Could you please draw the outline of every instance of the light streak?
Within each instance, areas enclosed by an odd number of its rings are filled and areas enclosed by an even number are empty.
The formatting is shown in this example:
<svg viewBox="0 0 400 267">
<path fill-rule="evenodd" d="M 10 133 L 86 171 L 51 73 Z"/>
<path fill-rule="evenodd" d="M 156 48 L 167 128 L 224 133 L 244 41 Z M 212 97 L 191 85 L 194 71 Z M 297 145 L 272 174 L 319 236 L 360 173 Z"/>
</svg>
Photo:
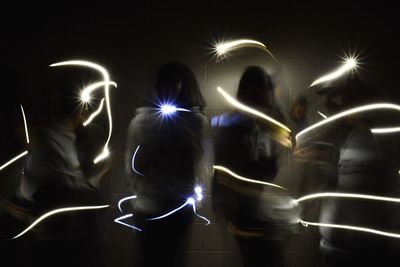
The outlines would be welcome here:
<svg viewBox="0 0 400 267">
<path fill-rule="evenodd" d="M 268 53 L 275 62 L 278 62 L 274 55 L 270 52 L 264 44 L 260 42 L 255 40 L 245 39 L 240 39 L 232 41 L 228 42 L 224 42 L 219 44 L 214 45 L 214 49 L 218 57 L 219 56 L 220 57 L 225 55 L 231 51 L 244 47 L 253 47 L 260 48 L 264 51 Z"/>
<path fill-rule="evenodd" d="M 133 171 L 138 174 L 144 177 L 146 176 L 144 175 L 140 172 L 136 170 L 135 165 L 135 161 L 136 155 L 140 147 L 140 145 L 138 145 L 133 155 L 131 164 L 132 168 Z"/>
<path fill-rule="evenodd" d="M 142 229 L 141 229 L 137 227 L 126 223 L 121 221 L 121 220 L 132 217 L 134 215 L 131 213 L 126 215 L 125 215 L 118 218 L 113 221 L 117 223 L 118 223 L 133 229 L 138 231 L 142 232 Z"/>
<path fill-rule="evenodd" d="M 198 217 L 206 221 L 207 222 L 206 225 L 209 225 L 211 223 L 210 220 L 209 220 L 203 216 L 199 215 L 196 211 L 196 206 L 194 202 L 192 205 L 194 214 Z"/>
<path fill-rule="evenodd" d="M 310 86 L 311 87 L 318 84 L 331 80 L 335 79 L 341 76 L 345 73 L 357 67 L 357 61 L 353 58 L 347 58 L 343 65 L 333 72 L 326 75 L 314 81 Z"/>
<path fill-rule="evenodd" d="M 153 220 L 155 220 L 162 219 L 169 216 L 185 207 L 189 204 L 193 205 L 194 204 L 193 200 L 194 202 L 193 198 L 188 198 L 188 199 L 184 204 L 173 210 L 163 215 L 157 217 L 146 219 L 150 221 Z"/>
<path fill-rule="evenodd" d="M 81 101 L 85 103 L 89 103 L 91 100 L 91 93 L 95 90 L 100 88 L 106 85 L 106 82 L 104 81 L 100 81 L 102 82 L 98 82 L 91 84 L 83 89 L 82 88 L 81 95 Z M 117 88 L 117 84 L 113 81 L 109 81 L 107 85 L 111 85 Z"/>
<path fill-rule="evenodd" d="M 220 87 L 217 87 L 218 92 L 231 104 L 240 109 L 246 112 L 254 115 L 258 117 L 262 118 L 275 125 L 281 128 L 290 133 L 291 131 L 288 127 L 272 118 L 260 112 L 241 103 L 232 97 L 227 93 Z"/>
<path fill-rule="evenodd" d="M 285 190 L 287 190 L 287 189 L 283 187 L 276 184 L 265 182 L 248 178 L 241 176 L 233 172 L 225 167 L 217 165 L 214 165 L 213 167 L 214 169 L 222 171 L 242 181 L 258 184 L 275 187 Z"/>
<path fill-rule="evenodd" d="M 388 128 L 375 128 L 371 129 L 371 132 L 375 134 L 379 134 L 392 133 L 400 132 L 400 127 L 390 127 Z"/>
<path fill-rule="evenodd" d="M 41 216 L 36 220 L 28 227 L 20 233 L 11 239 L 15 239 L 20 237 L 29 231 L 39 223 L 49 217 L 56 214 L 61 213 L 73 211 L 89 210 L 100 209 L 108 208 L 110 206 L 108 205 L 101 205 L 97 206 L 85 206 L 75 207 L 71 207 L 56 209 L 46 213 L 45 214 Z"/>
<path fill-rule="evenodd" d="M 371 104 L 358 107 L 350 109 L 329 117 L 325 119 L 306 128 L 297 134 L 295 138 L 298 140 L 298 138 L 308 132 L 324 125 L 331 122 L 349 115 L 366 111 L 374 110 L 379 109 L 390 109 L 398 111 L 400 111 L 400 106 L 398 105 L 393 104 L 389 103 L 377 103 L 375 104 Z"/>
<path fill-rule="evenodd" d="M 105 98 L 109 123 L 109 132 L 108 137 L 104 146 L 103 152 L 97 156 L 94 160 L 95 164 L 102 160 L 103 160 L 109 156 L 109 153 L 108 144 L 110 140 L 112 132 L 112 119 L 110 103 L 109 89 L 110 81 L 109 75 L 106 69 L 103 67 L 97 64 L 88 61 L 78 60 L 69 60 L 71 61 L 66 61 L 53 64 L 50 65 L 50 67 L 65 66 L 83 66 L 88 67 L 94 69 L 98 71 L 102 74 L 104 81 L 104 86 Z"/>
<path fill-rule="evenodd" d="M 83 123 L 83 126 L 87 126 L 101 111 L 103 107 L 104 102 L 104 98 L 102 98 L 102 99 L 99 106 L 97 110 L 91 114 L 87 120 Z"/>
<path fill-rule="evenodd" d="M 325 119 L 327 118 L 327 116 L 321 112 L 319 111 L 317 111 L 318 114 Z"/>
<path fill-rule="evenodd" d="M 29 137 L 27 123 L 25 113 L 22 105 L 20 105 L 21 109 L 21 110 L 23 117 L 25 131 L 26 141 L 28 145 L 29 143 Z"/>
<path fill-rule="evenodd" d="M 170 118 L 171 117 L 177 112 L 191 112 L 191 110 L 183 108 L 180 108 L 175 105 L 171 102 L 167 101 L 163 102 L 159 103 L 161 104 L 157 104 L 157 108 L 156 109 L 158 114 L 159 114 L 163 117 L 167 116 L 168 117 Z"/>
<path fill-rule="evenodd" d="M 369 228 L 354 226 L 348 225 L 332 224 L 326 223 L 322 223 L 310 222 L 299 219 L 299 221 L 303 226 L 308 227 L 308 225 L 325 227 L 342 229 L 358 231 L 370 233 L 383 236 L 396 238 L 400 238 L 400 234 L 399 234 L 388 232 L 381 231 Z"/>
<path fill-rule="evenodd" d="M 400 198 L 394 198 L 377 196 L 371 195 L 360 194 L 346 193 L 330 192 L 326 192 L 324 193 L 317 193 L 304 196 L 296 200 L 293 201 L 298 202 L 300 202 L 312 199 L 329 197 L 340 198 L 356 198 L 361 199 L 376 200 L 380 201 L 393 202 L 400 203 Z"/>
<path fill-rule="evenodd" d="M 121 206 L 122 203 L 128 200 L 132 199 L 136 199 L 137 197 L 137 195 L 133 195 L 131 196 L 129 196 L 121 199 L 121 201 L 120 199 L 118 203 L 118 207 L 121 213 L 122 211 L 123 213 Z"/>
<path fill-rule="evenodd" d="M 0 171 L 2 170 L 14 162 L 28 154 L 28 151 L 25 151 L 23 152 L 12 159 L 1 166 L 0 167 Z"/>
</svg>

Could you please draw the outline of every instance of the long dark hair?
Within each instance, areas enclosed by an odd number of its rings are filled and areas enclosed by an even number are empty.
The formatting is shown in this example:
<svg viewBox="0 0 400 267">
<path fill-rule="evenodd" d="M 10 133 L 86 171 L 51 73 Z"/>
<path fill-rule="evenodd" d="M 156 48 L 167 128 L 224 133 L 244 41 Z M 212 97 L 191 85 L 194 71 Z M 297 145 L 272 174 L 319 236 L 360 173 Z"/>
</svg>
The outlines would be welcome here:
<svg viewBox="0 0 400 267">
<path fill-rule="evenodd" d="M 269 107 L 274 104 L 273 98 L 273 85 L 270 77 L 266 71 L 262 68 L 257 66 L 248 66 L 242 76 L 240 81 L 239 86 L 237 93 L 237 99 L 244 104 L 257 108 L 261 107 L 265 108 Z"/>
<path fill-rule="evenodd" d="M 182 63 L 178 62 L 171 62 L 163 65 L 159 68 L 156 80 L 155 87 L 155 94 L 159 101 L 173 101 L 179 104 L 180 107 L 188 108 L 199 107 L 202 111 L 206 103 L 201 93 L 195 76 L 191 70 L 188 66 Z M 176 89 L 176 85 L 180 82 L 180 89 Z"/>
</svg>

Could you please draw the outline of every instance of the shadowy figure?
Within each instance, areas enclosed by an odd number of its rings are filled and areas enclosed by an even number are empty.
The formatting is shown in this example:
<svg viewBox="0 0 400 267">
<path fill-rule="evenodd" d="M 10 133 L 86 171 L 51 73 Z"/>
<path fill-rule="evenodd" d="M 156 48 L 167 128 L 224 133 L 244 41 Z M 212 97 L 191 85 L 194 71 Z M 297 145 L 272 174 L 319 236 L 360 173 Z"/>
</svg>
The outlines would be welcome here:
<svg viewBox="0 0 400 267">
<path fill-rule="evenodd" d="M 325 161 L 328 157 L 335 170 L 332 174 L 330 186 L 325 190 L 332 192 L 360 194 L 387 197 L 398 197 L 399 191 L 398 163 L 397 162 L 399 145 L 398 134 L 377 134 L 372 132 L 371 128 L 397 123 L 393 116 L 393 111 L 384 111 L 376 110 L 360 114 L 351 115 L 303 136 L 299 141 L 299 146 L 306 147 L 314 152 L 302 154 L 306 158 Z M 320 227 L 321 236 L 320 249 L 324 262 L 328 266 L 381 266 L 382 261 L 393 262 L 399 252 L 399 239 L 354 230 L 325 227 Z M 327 198 L 322 201 L 320 215 L 320 223 L 353 226 L 398 233 L 398 204 L 381 201 L 349 198 Z M 357 106 L 381 102 L 376 96 L 376 89 L 366 85 L 356 76 L 351 75 L 344 81 L 340 80 L 319 92 L 326 97 L 326 107 L 330 116 Z M 330 144 L 330 155 L 326 156 L 329 150 L 309 144 L 318 143 Z"/>
<path fill-rule="evenodd" d="M 167 217 L 156 220 L 147 219 L 163 215 L 183 205 L 190 197 L 194 197 L 194 190 L 196 185 L 202 186 L 210 178 L 212 169 L 212 144 L 209 124 L 203 112 L 205 102 L 201 94 L 194 75 L 188 67 L 181 63 L 167 63 L 159 68 L 155 85 L 155 96 L 151 105 L 137 109 L 135 117 L 131 121 L 128 132 L 126 160 L 126 166 L 128 173 L 132 178 L 134 192 L 137 196 L 132 211 L 138 226 L 143 230 L 140 235 L 143 252 L 144 266 L 157 266 L 161 260 L 164 266 L 185 266 L 185 258 L 178 253 L 194 215 L 192 206 L 188 205 Z"/>
<path fill-rule="evenodd" d="M 285 248 L 288 240 L 298 229 L 296 213 L 297 209 L 283 190 L 249 182 L 240 181 L 222 172 L 216 171 L 214 176 L 212 193 L 214 210 L 225 219 L 229 230 L 233 233 L 238 243 L 244 262 L 245 266 L 283 266 Z M 237 111 L 223 114 L 212 118 L 212 124 L 215 140 L 215 157 L 216 165 L 221 165 L 241 176 L 263 182 L 273 182 L 279 170 L 278 161 L 279 148 L 276 141 L 271 137 L 275 134 L 272 129 L 263 122 L 257 121 L 253 116 Z M 237 95 L 238 101 L 262 112 L 278 121 L 283 122 L 283 117 L 276 105 L 274 98 L 273 85 L 268 74 L 261 67 L 251 66 L 246 69 L 241 78 Z"/>
</svg>

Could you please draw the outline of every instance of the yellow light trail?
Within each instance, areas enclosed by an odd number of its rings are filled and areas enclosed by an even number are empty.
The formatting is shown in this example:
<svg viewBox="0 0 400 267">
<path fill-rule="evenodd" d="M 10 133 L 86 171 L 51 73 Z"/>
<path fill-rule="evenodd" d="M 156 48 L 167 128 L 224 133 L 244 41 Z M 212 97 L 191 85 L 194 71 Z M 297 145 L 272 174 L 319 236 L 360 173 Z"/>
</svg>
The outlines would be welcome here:
<svg viewBox="0 0 400 267">
<path fill-rule="evenodd" d="M 355 59 L 353 58 L 347 58 L 343 65 L 333 72 L 326 75 L 314 81 L 310 86 L 311 87 L 324 82 L 335 79 L 341 76 L 352 69 L 357 67 L 357 63 Z"/>
</svg>

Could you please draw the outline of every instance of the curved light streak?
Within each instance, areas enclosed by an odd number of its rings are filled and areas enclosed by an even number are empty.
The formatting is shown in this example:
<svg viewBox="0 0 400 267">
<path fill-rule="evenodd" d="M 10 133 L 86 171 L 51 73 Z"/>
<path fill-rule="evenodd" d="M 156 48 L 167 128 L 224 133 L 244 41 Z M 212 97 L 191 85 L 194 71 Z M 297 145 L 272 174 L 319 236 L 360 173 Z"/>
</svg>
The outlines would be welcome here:
<svg viewBox="0 0 400 267">
<path fill-rule="evenodd" d="M 89 103 L 91 99 L 91 93 L 97 89 L 98 89 L 106 85 L 108 83 L 104 81 L 99 81 L 101 82 L 98 82 L 91 84 L 83 89 L 82 88 L 81 95 L 81 101 L 85 103 Z M 113 81 L 109 81 L 108 84 L 113 86 L 116 88 L 117 88 L 117 84 Z"/>
<path fill-rule="evenodd" d="M 400 132 L 400 127 L 389 127 L 387 128 L 375 128 L 371 129 L 371 132 L 375 134 L 379 134 L 392 133 Z"/>
<path fill-rule="evenodd" d="M 110 206 L 108 205 L 100 205 L 98 206 L 88 206 L 72 207 L 56 209 L 46 213 L 45 214 L 41 216 L 36 220 L 28 227 L 20 233 L 12 238 L 13 239 L 19 238 L 20 237 L 29 231 L 39 223 L 49 217 L 56 214 L 61 213 L 73 211 L 89 210 L 100 209 L 108 208 Z"/>
<path fill-rule="evenodd" d="M 353 58 L 347 58 L 343 65 L 333 72 L 319 78 L 313 82 L 310 86 L 311 87 L 324 82 L 335 79 L 341 76 L 345 73 L 357 67 L 357 63 L 355 59 Z"/>
<path fill-rule="evenodd" d="M 194 202 L 192 205 L 194 214 L 198 217 L 206 221 L 207 222 L 206 225 L 209 225 L 211 223 L 210 220 L 209 220 L 203 216 L 199 215 L 196 211 L 196 206 Z"/>
<path fill-rule="evenodd" d="M 313 226 L 324 227 L 334 228 L 350 230 L 365 232 L 383 236 L 396 238 L 400 238 L 400 234 L 393 233 L 389 232 L 386 232 L 369 228 L 355 226 L 347 225 L 334 224 L 310 222 L 299 219 L 299 221 L 303 226 L 308 227 L 309 225 Z"/>
<path fill-rule="evenodd" d="M 133 214 L 131 213 L 126 215 L 125 215 L 118 218 L 114 220 L 114 222 L 118 223 L 133 229 L 138 231 L 142 232 L 142 229 L 139 228 L 133 225 L 128 224 L 124 222 L 121 221 L 124 219 L 129 218 L 133 216 Z"/>
<path fill-rule="evenodd" d="M 393 202 L 400 203 L 400 198 L 383 197 L 379 196 L 360 194 L 346 193 L 330 192 L 327 192 L 323 193 L 317 193 L 308 195 L 301 197 L 293 201 L 300 202 L 313 199 L 329 197 L 340 198 L 354 198 L 361 199 L 376 200 L 380 201 Z"/>
<path fill-rule="evenodd" d="M 290 133 L 291 131 L 288 127 L 276 120 L 260 112 L 241 103 L 232 97 L 227 93 L 220 87 L 217 87 L 218 92 L 231 104 L 236 107 L 246 112 L 254 115 L 268 121 Z"/>
<path fill-rule="evenodd" d="M 223 56 L 231 51 L 244 47 L 255 47 L 260 48 L 269 54 L 274 61 L 278 62 L 274 55 L 270 52 L 264 44 L 258 41 L 249 39 L 238 39 L 240 40 L 228 41 L 230 42 L 225 42 L 218 44 L 214 47 L 216 53 L 219 57 Z"/>
<path fill-rule="evenodd" d="M 23 116 L 24 125 L 26 140 L 27 144 L 29 144 L 29 137 L 27 123 L 25 113 L 22 105 L 20 105 L 22 114 Z"/>
<path fill-rule="evenodd" d="M 129 196 L 121 199 L 121 201 L 120 199 L 118 203 L 118 207 L 121 213 L 122 211 L 123 213 L 121 206 L 122 203 L 128 200 L 132 199 L 136 199 L 137 197 L 137 195 L 133 195 L 131 196 Z"/>
<path fill-rule="evenodd" d="M 135 168 L 135 159 L 138 151 L 140 147 L 140 145 L 138 145 L 133 155 L 131 164 L 132 168 L 133 171 L 139 175 L 145 177 L 145 175 L 144 175 Z"/>
<path fill-rule="evenodd" d="M 97 156 L 94 160 L 95 164 L 102 160 L 103 160 L 108 157 L 109 153 L 108 144 L 110 140 L 112 132 L 112 119 L 110 103 L 109 89 L 110 81 L 109 75 L 106 69 L 103 67 L 97 64 L 88 61 L 78 60 L 69 60 L 71 61 L 67 61 L 51 64 L 50 67 L 65 66 L 83 66 L 88 67 L 94 69 L 98 71 L 102 74 L 104 81 L 104 87 L 106 103 L 108 117 L 109 119 L 109 132 L 107 140 L 104 146 L 103 152 Z"/>
<path fill-rule="evenodd" d="M 285 190 L 287 190 L 287 189 L 283 187 L 276 184 L 265 182 L 248 178 L 241 176 L 233 172 L 225 167 L 217 165 L 214 165 L 213 167 L 214 169 L 222 171 L 242 181 L 258 184 L 275 187 L 278 188 Z"/>
<path fill-rule="evenodd" d="M 104 102 L 104 98 L 102 98 L 102 99 L 99 106 L 97 110 L 91 114 L 87 120 L 83 123 L 83 126 L 87 126 L 101 111 L 103 107 Z"/>
<path fill-rule="evenodd" d="M 371 110 L 384 109 L 390 109 L 400 111 L 400 106 L 398 105 L 393 104 L 389 103 L 378 103 L 376 104 L 371 104 L 358 107 L 350 109 L 351 110 L 344 111 L 337 114 L 329 117 L 325 119 L 306 128 L 297 134 L 295 138 L 298 140 L 298 138 L 308 132 L 324 125 L 331 122 L 349 115 L 362 112 Z"/>
<path fill-rule="evenodd" d="M 15 157 L 4 164 L 0 166 L 0 171 L 2 170 L 14 162 L 28 154 L 28 151 L 25 151 Z"/>
<path fill-rule="evenodd" d="M 150 221 L 153 220 L 163 219 L 163 218 L 167 217 L 180 210 L 189 204 L 193 204 L 192 201 L 193 203 L 193 198 L 189 198 L 184 204 L 173 210 L 163 215 L 157 217 L 146 219 Z"/>
</svg>

